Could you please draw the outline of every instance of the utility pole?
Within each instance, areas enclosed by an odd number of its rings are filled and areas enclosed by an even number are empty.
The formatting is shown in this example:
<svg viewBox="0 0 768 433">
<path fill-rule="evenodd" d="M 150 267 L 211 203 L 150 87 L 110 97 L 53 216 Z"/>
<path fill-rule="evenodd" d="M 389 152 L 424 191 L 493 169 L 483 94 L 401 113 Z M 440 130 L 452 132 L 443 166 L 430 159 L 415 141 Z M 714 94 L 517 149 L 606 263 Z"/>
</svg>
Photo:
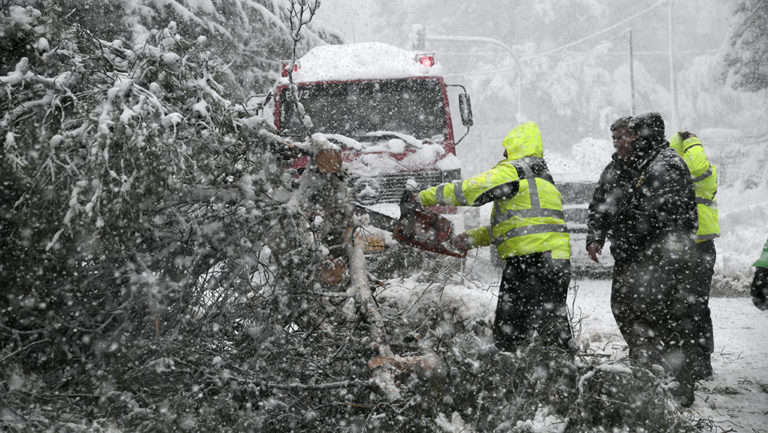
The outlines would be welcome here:
<svg viewBox="0 0 768 433">
<path fill-rule="evenodd" d="M 514 60 L 517 71 L 517 85 L 518 89 L 517 96 L 517 103 L 516 122 L 522 122 L 522 110 L 521 106 L 523 85 L 522 82 L 522 69 L 519 58 L 511 48 L 498 39 L 487 37 L 461 36 L 435 35 L 425 34 L 425 40 L 434 41 L 468 42 L 474 42 L 492 44 L 500 47 L 505 50 L 508 55 Z"/>
<path fill-rule="evenodd" d="M 415 50 L 426 50 L 426 28 L 420 25 L 415 31 L 415 40 L 413 41 L 412 48 Z"/>
<path fill-rule="evenodd" d="M 629 62 L 630 89 L 630 116 L 634 116 L 635 112 L 635 93 L 634 84 L 633 49 L 632 29 L 630 28 L 628 31 L 628 40 Z"/>
<path fill-rule="evenodd" d="M 675 131 L 678 127 L 678 106 L 677 93 L 675 79 L 674 59 L 673 52 L 673 15 L 672 0 L 668 0 L 668 43 L 669 65 L 669 78 L 672 109 L 673 114 L 671 124 L 671 129 Z"/>
</svg>

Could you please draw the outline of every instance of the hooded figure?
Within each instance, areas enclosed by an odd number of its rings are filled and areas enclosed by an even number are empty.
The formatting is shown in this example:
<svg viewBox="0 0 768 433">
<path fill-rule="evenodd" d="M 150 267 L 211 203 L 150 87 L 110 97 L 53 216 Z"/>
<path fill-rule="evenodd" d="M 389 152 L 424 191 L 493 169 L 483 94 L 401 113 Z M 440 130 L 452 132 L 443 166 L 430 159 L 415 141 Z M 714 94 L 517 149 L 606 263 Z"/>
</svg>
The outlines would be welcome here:
<svg viewBox="0 0 768 433">
<path fill-rule="evenodd" d="M 689 261 L 693 251 L 693 239 L 697 226 L 697 216 L 693 184 L 687 166 L 664 138 L 664 121 L 658 113 L 648 113 L 629 120 L 627 127 L 631 143 L 631 150 L 621 158 L 616 157 L 604 170 L 589 207 L 587 244 L 596 242 L 601 245 L 607 237 L 611 242 L 611 253 L 615 260 L 611 297 L 611 305 L 614 317 L 629 348 L 630 361 L 643 365 L 662 364 L 680 383 L 678 394 L 682 405 L 690 405 L 693 400 L 693 379 L 690 375 L 690 361 L 686 356 L 686 320 L 690 321 L 688 306 L 682 298 L 682 283 L 690 269 Z"/>
<path fill-rule="evenodd" d="M 489 170 L 468 179 L 439 185 L 419 192 L 417 200 L 421 205 L 480 206 L 492 202 L 493 206 L 490 225 L 470 230 L 458 237 L 455 242 L 457 248 L 465 251 L 470 248 L 493 245 L 500 259 L 505 262 L 494 324 L 494 335 L 497 347 L 502 350 L 511 350 L 537 332 L 545 343 L 568 348 L 572 333 L 566 312 L 566 299 L 570 276 L 570 239 L 565 223 L 561 196 L 543 158 L 543 149 L 540 131 L 535 123 L 527 122 L 511 130 L 503 141 L 505 158 Z"/>
<path fill-rule="evenodd" d="M 670 139 L 670 146 L 684 161 L 689 169 L 694 188 L 697 211 L 698 227 L 695 238 L 694 254 L 692 258 L 693 269 L 686 279 L 688 283 L 685 297 L 693 310 L 691 314 L 693 318 L 690 323 L 693 339 L 699 344 L 693 346 L 694 351 L 690 354 L 694 357 L 693 375 L 697 380 L 712 376 L 711 355 L 714 350 L 714 334 L 709 303 L 710 291 L 716 257 L 716 249 L 714 241 L 720 234 L 716 199 L 718 184 L 718 170 L 708 159 L 704 147 L 697 136 L 687 131 L 680 131 Z"/>
</svg>

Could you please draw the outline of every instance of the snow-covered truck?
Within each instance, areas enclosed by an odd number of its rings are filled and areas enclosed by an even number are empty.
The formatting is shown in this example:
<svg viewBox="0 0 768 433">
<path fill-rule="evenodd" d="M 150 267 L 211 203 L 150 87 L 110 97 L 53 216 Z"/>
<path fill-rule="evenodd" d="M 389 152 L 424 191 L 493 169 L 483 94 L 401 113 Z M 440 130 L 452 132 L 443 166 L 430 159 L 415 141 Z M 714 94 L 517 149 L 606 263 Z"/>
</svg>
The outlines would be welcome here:
<svg viewBox="0 0 768 433">
<path fill-rule="evenodd" d="M 461 178 L 460 163 L 455 154 L 456 139 L 449 101 L 449 87 L 456 87 L 462 121 L 467 130 L 472 122 L 468 96 L 462 85 L 448 85 L 440 74 L 441 67 L 432 54 L 418 53 L 381 43 L 354 44 L 320 46 L 312 49 L 294 63 L 284 64 L 282 77 L 273 90 L 274 102 L 272 107 L 275 125 L 281 135 L 303 137 L 308 131 L 321 134 L 342 147 L 342 157 L 348 172 L 353 176 L 357 202 L 366 205 L 398 202 L 408 180 L 413 179 L 420 188 Z M 311 121 L 311 128 L 307 127 L 295 104 L 296 96 Z M 294 160 L 294 168 L 300 169 L 308 163 L 304 157 Z"/>
</svg>

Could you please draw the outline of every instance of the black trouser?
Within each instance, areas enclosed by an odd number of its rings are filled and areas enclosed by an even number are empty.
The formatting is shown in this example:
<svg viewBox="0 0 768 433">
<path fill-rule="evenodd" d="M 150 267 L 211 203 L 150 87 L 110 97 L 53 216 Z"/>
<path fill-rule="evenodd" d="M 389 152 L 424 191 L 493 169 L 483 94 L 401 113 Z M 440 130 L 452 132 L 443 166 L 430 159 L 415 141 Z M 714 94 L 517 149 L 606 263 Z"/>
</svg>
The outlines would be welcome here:
<svg viewBox="0 0 768 433">
<path fill-rule="evenodd" d="M 709 376 L 712 372 L 711 365 L 711 354 L 714 350 L 713 327 L 709 305 L 710 291 L 716 257 L 716 252 L 714 241 L 707 241 L 696 244 L 694 248 L 694 255 L 690 275 L 685 279 L 688 284 L 683 284 L 682 293 L 683 310 L 679 320 L 687 345 L 687 353 L 691 358 L 692 373 L 697 379 Z"/>
<path fill-rule="evenodd" d="M 506 259 L 499 294 L 494 323 L 494 336 L 497 347 L 501 350 L 510 351 L 537 332 L 546 344 L 557 345 L 567 349 L 572 336 L 570 324 L 567 316 L 566 301 L 571 277 L 570 260 L 553 260 L 548 252 L 513 257 Z"/>
<path fill-rule="evenodd" d="M 686 301 L 685 293 L 688 289 L 693 261 L 684 259 L 675 260 L 641 254 L 631 259 L 617 261 L 614 266 L 614 276 L 611 298 L 611 305 L 615 319 L 628 346 L 631 363 L 647 367 L 653 364 L 661 365 L 681 383 L 678 391 L 681 395 L 692 394 L 695 380 L 699 378 L 696 374 L 696 353 L 701 351 L 700 346 L 692 344 L 693 304 Z"/>
<path fill-rule="evenodd" d="M 632 363 L 669 365 L 674 373 L 684 367 L 684 358 L 679 348 L 679 342 L 674 304 L 678 290 L 676 277 L 669 272 L 662 272 L 661 263 L 653 258 L 634 257 L 626 260 L 617 260 L 614 265 L 611 299 L 611 306 L 614 318 L 624 339 L 629 347 L 629 356 Z"/>
</svg>

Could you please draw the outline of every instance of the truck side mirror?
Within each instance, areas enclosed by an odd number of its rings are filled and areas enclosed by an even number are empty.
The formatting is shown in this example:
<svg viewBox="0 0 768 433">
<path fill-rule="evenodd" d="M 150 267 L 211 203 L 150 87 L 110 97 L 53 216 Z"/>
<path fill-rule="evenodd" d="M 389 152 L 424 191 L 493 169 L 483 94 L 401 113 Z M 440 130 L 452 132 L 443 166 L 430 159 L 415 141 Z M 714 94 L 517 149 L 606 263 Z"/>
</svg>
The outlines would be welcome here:
<svg viewBox="0 0 768 433">
<path fill-rule="evenodd" d="M 459 107 L 462 123 L 466 127 L 468 128 L 473 125 L 473 117 L 471 107 L 470 96 L 466 93 L 462 93 L 458 95 L 459 97 Z"/>
</svg>

